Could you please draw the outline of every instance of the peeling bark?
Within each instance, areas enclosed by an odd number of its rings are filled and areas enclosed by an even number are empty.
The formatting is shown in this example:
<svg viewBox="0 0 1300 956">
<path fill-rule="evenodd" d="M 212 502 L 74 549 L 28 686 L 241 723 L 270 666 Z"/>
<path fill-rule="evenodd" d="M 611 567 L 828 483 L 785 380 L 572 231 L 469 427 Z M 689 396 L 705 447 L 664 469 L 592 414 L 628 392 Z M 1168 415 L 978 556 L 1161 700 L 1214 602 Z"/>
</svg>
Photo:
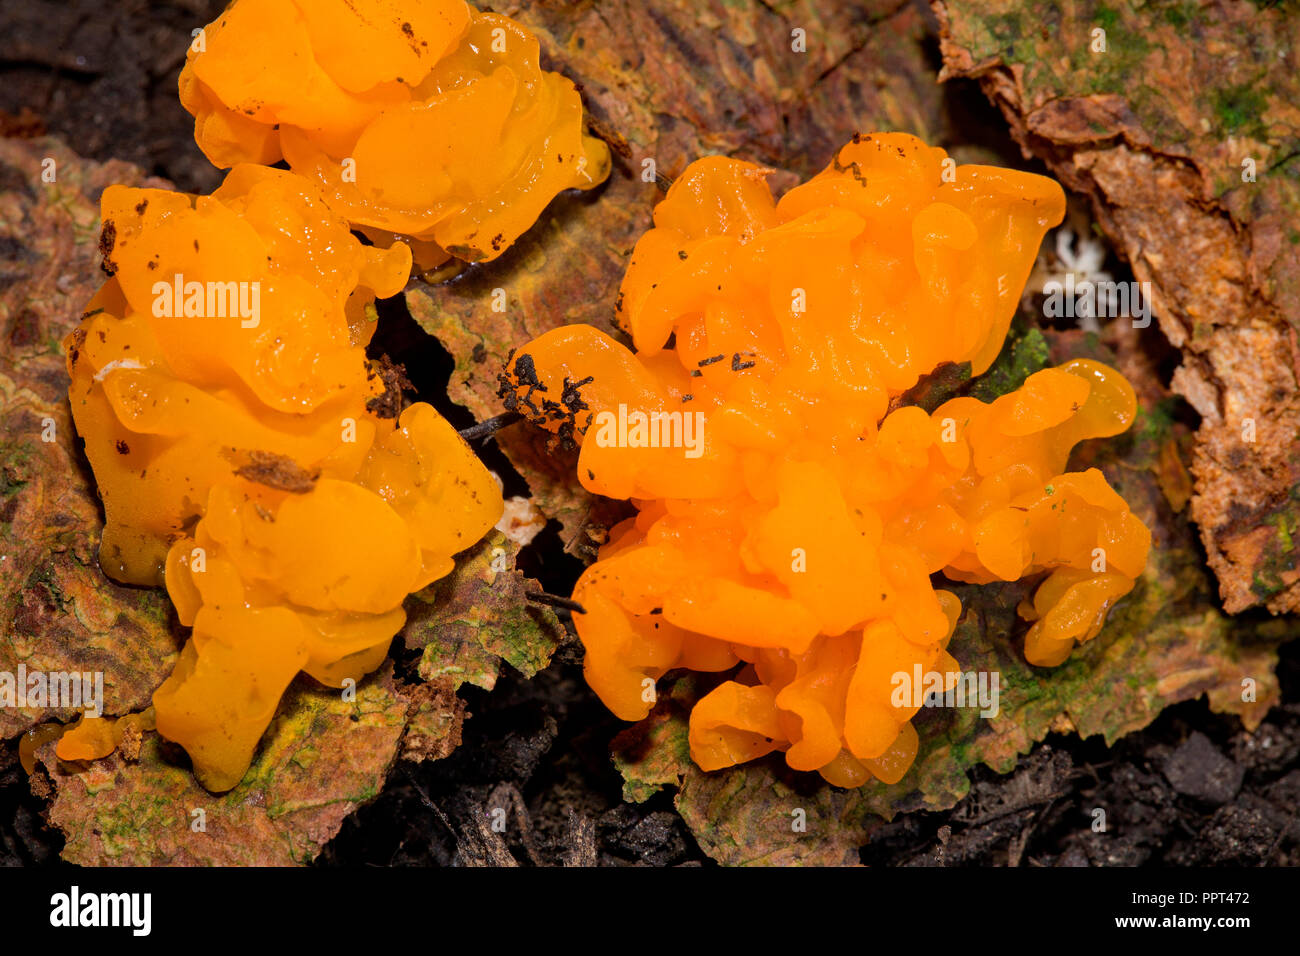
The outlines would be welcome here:
<svg viewBox="0 0 1300 956">
<path fill-rule="evenodd" d="M 1292 542 L 1300 521 L 1300 356 L 1296 343 L 1300 320 L 1300 107 L 1300 85 L 1290 51 L 1300 48 L 1300 21 L 1277 10 L 1260 10 L 1250 3 L 1216 2 L 1192 8 L 1154 6 L 1116 11 L 1097 3 L 1011 7 L 1001 0 L 932 0 L 939 24 L 944 77 L 974 77 L 1006 116 L 1023 150 L 1044 160 L 1067 188 L 1090 197 L 1096 220 L 1141 282 L 1149 282 L 1158 327 L 1184 355 L 1172 385 L 1203 416 L 1189 467 L 1196 481 L 1191 507 L 1228 612 L 1262 604 L 1275 613 L 1300 611 L 1300 552 Z M 1106 30 L 1107 52 L 1092 50 L 1098 28 Z M 1242 181 L 1253 162 L 1256 181 Z"/>
</svg>

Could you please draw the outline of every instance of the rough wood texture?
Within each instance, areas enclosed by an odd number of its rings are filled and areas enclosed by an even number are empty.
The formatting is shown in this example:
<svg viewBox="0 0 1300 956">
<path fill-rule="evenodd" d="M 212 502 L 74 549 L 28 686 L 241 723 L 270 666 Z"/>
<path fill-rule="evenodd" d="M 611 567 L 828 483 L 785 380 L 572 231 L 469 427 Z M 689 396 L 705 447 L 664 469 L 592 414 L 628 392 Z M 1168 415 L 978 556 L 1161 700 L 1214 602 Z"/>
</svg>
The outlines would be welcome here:
<svg viewBox="0 0 1300 956">
<path fill-rule="evenodd" d="M 1300 226 L 1300 78 L 1293 58 L 1300 45 L 1300 20 L 1288 12 L 1244 2 L 1164 3 L 1135 8 L 1091 2 L 1027 3 L 1002 0 L 935 0 L 946 77 L 975 77 L 1004 113 L 1025 150 L 1042 158 L 1069 189 L 1089 195 L 1099 224 L 1131 264 L 1138 281 L 1150 282 L 1159 328 L 1184 355 L 1173 384 L 1203 417 L 1191 464 L 1196 483 L 1191 506 L 1227 609 L 1233 613 L 1261 603 L 1274 612 L 1300 611 L 1300 555 L 1292 541 L 1300 522 Z M 1096 30 L 1104 30 L 1106 50 L 1098 51 Z"/>
</svg>

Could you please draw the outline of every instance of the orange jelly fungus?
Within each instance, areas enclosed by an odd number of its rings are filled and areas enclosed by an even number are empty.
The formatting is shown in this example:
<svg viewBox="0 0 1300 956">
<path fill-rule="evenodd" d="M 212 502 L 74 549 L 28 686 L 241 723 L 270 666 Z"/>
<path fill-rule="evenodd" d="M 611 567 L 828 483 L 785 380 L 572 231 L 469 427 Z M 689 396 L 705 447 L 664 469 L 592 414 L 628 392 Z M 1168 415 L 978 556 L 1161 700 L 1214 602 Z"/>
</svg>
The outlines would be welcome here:
<svg viewBox="0 0 1300 956">
<path fill-rule="evenodd" d="M 102 196 L 104 266 L 111 275 L 66 343 L 73 416 L 95 473 L 107 517 L 99 557 L 108 575 L 133 585 L 165 583 L 183 625 L 194 629 L 173 673 L 154 695 L 157 730 L 188 750 L 201 783 L 217 792 L 239 782 L 285 688 L 300 670 L 335 688 L 376 668 L 404 622 L 403 599 L 452 570 L 452 555 L 475 543 L 501 516 L 503 505 L 496 482 L 453 428 L 427 403 L 400 409 L 400 390 L 386 370 L 371 368 L 364 352 L 374 327 L 373 298 L 398 293 L 410 272 L 410 251 L 400 244 L 387 251 L 361 245 L 312 182 L 288 172 L 241 164 L 211 197 L 112 186 Z M 60 753 L 87 755 L 106 746 L 102 725 L 83 722 L 62 740 Z"/>
<path fill-rule="evenodd" d="M 122 745 L 125 736 L 129 733 L 141 734 L 145 730 L 155 729 L 155 714 L 152 707 L 139 714 L 128 714 L 117 719 L 84 715 L 77 723 L 65 728 L 59 728 L 55 725 L 44 725 L 57 728 L 54 733 L 43 739 L 57 738 L 56 756 L 61 760 L 72 761 L 95 760 L 109 755 Z M 40 743 L 43 738 L 34 738 L 34 742 Z"/>
<path fill-rule="evenodd" d="M 582 100 L 570 79 L 539 68 L 538 38 L 505 16 L 478 12 L 461 0 L 237 0 L 193 43 L 179 83 L 182 103 L 195 118 L 196 140 L 207 157 L 220 168 L 243 162 L 270 164 L 284 158 L 294 170 L 319 182 L 346 218 L 380 242 L 397 235 L 412 238 L 421 266 L 428 268 L 452 255 L 470 261 L 495 259 L 526 230 L 555 195 L 569 187 L 590 188 L 605 180 L 611 164 L 606 144 L 584 133 Z"/>
<path fill-rule="evenodd" d="M 1046 574 L 1024 615 L 1033 620 L 1024 650 L 1031 663 L 1054 666 L 1098 632 L 1112 603 L 1130 590 L 1146 561 L 1150 533 L 1096 470 L 1063 474 L 1072 447 L 1082 439 L 1119 434 L 1135 416 L 1135 394 L 1119 372 L 1083 359 L 1031 375 L 1021 388 L 988 404 L 961 396 L 929 413 L 898 398 L 942 362 L 966 362 L 982 373 L 998 353 L 1043 234 L 1063 217 L 1063 191 L 1047 178 L 996 168 L 952 165 L 943 153 L 905 134 L 855 137 L 822 173 L 774 202 L 759 166 L 716 156 L 696 162 L 674 184 L 633 254 L 617 305 L 637 352 L 586 325 L 554 329 L 517 352 L 502 379 L 505 404 L 580 446 L 579 479 L 590 492 L 632 500 L 640 513 L 618 525 L 574 591 L 587 680 L 613 712 L 627 721 L 645 717 L 654 702 L 653 682 L 672 668 L 735 673 L 696 703 L 690 718 L 690 752 L 709 771 L 781 750 L 793 769 L 816 770 L 835 785 L 899 781 L 917 754 L 916 698 L 897 694 L 896 676 L 938 672 L 950 688 L 960 667 L 945 649 L 962 609 L 954 594 L 933 588 L 931 574 L 978 583 Z"/>
<path fill-rule="evenodd" d="M 85 715 L 75 724 L 66 730 L 59 739 L 56 749 L 58 759 L 71 761 L 99 759 L 110 754 L 115 750 L 117 743 L 114 739 L 114 719 Z"/>
</svg>

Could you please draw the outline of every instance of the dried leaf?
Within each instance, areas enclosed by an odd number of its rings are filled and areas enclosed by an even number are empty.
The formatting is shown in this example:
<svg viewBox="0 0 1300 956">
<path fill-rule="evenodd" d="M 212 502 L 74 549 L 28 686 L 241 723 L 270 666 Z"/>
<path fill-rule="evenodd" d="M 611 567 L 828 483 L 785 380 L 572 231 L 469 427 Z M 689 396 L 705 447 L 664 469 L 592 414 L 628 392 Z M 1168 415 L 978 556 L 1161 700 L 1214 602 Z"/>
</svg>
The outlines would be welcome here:
<svg viewBox="0 0 1300 956">
<path fill-rule="evenodd" d="M 158 734 L 147 734 L 138 763 L 129 763 L 119 753 L 85 767 L 60 763 L 49 743 L 40 753 L 57 790 L 48 818 L 68 835 L 63 858 L 80 865 L 296 865 L 311 862 L 352 811 L 378 794 L 397 755 L 409 710 L 417 702 L 394 680 L 390 663 L 358 685 L 352 702 L 301 677 L 291 686 L 247 776 L 234 790 L 216 797 L 198 786 L 188 766 L 167 760 Z"/>
<path fill-rule="evenodd" d="M 441 759 L 450 755 L 462 742 L 461 732 L 466 713 L 465 703 L 455 694 L 455 682 L 449 678 L 436 678 L 408 689 L 412 702 L 408 715 L 406 732 L 402 742 L 402 758 L 416 762 Z"/>
<path fill-rule="evenodd" d="M 538 590 L 538 585 L 513 568 L 518 547 L 495 530 L 473 548 L 459 555 L 454 572 L 407 600 L 407 621 L 403 634 L 408 649 L 423 651 L 418 671 L 425 680 L 450 679 L 453 688 L 468 683 L 491 690 L 496 681 L 502 660 L 529 678 L 545 667 L 564 636 L 564 629 L 552 609 L 529 602 L 527 592 Z"/>
<path fill-rule="evenodd" d="M 103 672 L 104 710 L 115 715 L 146 706 L 153 691 L 171 669 L 178 647 L 168 627 L 169 605 L 164 593 L 119 586 L 102 575 L 96 557 L 103 522 L 93 482 L 83 461 L 67 404 L 68 381 L 61 344 L 102 279 L 98 266 L 98 194 L 110 183 L 157 186 L 133 166 L 115 161 L 103 164 L 82 160 L 55 139 L 0 139 L 0 409 L 0 672 Z M 32 707 L 21 709 L 0 708 L 0 738 L 13 737 L 46 718 L 72 719 L 73 708 Z M 42 171 L 53 171 L 54 182 L 43 182 Z"/>
<path fill-rule="evenodd" d="M 706 854 L 724 865 L 788 866 L 793 865 L 837 866 L 858 864 L 858 849 L 865 841 L 868 830 L 856 793 L 831 787 L 806 788 L 801 794 L 767 765 L 760 765 L 741 775 L 690 773 L 683 785 L 676 806 Z"/>
<path fill-rule="evenodd" d="M 667 786 L 677 787 L 676 806 L 703 851 L 724 865 L 843 865 L 856 863 L 858 847 L 865 841 L 869 822 L 861 807 L 861 793 L 822 785 L 818 777 L 789 772 L 780 761 L 764 761 L 720 772 L 703 773 L 690 761 L 685 707 L 694 695 L 694 681 L 689 677 L 679 682 L 670 699 L 662 702 L 648 718 L 627 730 L 614 740 L 614 762 L 624 778 L 623 799 L 640 802 Z"/>
</svg>

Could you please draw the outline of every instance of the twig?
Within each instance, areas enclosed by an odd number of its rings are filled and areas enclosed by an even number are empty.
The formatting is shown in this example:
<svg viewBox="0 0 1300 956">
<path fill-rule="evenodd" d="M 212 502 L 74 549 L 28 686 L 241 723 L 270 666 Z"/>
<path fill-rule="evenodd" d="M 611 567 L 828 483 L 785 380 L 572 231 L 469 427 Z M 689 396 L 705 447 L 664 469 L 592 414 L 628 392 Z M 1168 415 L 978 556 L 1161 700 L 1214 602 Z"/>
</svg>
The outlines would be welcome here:
<svg viewBox="0 0 1300 956">
<path fill-rule="evenodd" d="M 543 592 L 527 591 L 524 595 L 529 601 L 576 613 L 586 614 L 585 608 L 577 602 L 567 598 Z"/>
<path fill-rule="evenodd" d="M 505 412 L 459 431 L 460 436 L 467 442 L 471 442 L 492 436 L 501 429 L 522 420 L 523 416 L 517 412 Z"/>
<path fill-rule="evenodd" d="M 403 766 L 403 771 L 408 780 L 419 796 L 422 803 L 434 812 L 454 838 L 459 842 L 459 835 L 447 816 L 430 797 L 423 787 L 417 782 L 409 770 Z"/>
</svg>

